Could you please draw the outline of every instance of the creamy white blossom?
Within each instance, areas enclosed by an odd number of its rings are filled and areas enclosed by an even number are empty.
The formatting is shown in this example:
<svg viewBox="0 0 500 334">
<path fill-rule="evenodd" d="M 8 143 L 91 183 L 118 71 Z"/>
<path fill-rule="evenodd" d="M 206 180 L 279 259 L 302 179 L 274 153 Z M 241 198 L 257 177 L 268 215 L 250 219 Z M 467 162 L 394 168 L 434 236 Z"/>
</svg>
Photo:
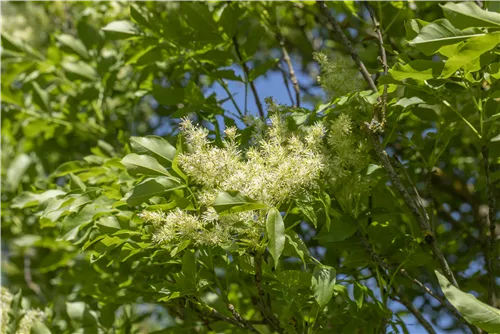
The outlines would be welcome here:
<svg viewBox="0 0 500 334">
<path fill-rule="evenodd" d="M 296 131 L 289 130 L 286 121 L 281 115 L 281 107 L 272 104 L 274 114 L 270 118 L 267 126 L 253 138 L 253 144 L 243 152 L 238 145 L 238 130 L 234 127 L 226 128 L 222 146 L 217 146 L 210 141 L 207 130 L 197 126 L 187 119 L 183 120 L 180 127 L 187 144 L 188 150 L 178 156 L 178 163 L 180 167 L 198 187 L 192 187 L 199 210 L 187 212 L 178 208 L 167 213 L 144 211 L 140 216 L 157 227 L 153 239 L 156 243 L 169 245 L 184 240 L 189 240 L 198 245 L 221 245 L 236 241 L 246 240 L 249 244 L 256 244 L 264 231 L 267 210 L 255 210 L 219 215 L 213 206 L 220 191 L 234 191 L 256 202 L 265 204 L 269 207 L 278 207 L 304 194 L 312 194 L 318 190 L 325 178 L 332 183 L 346 182 L 358 186 L 358 173 L 366 161 L 366 151 L 363 143 L 353 136 L 353 125 L 349 115 L 341 115 L 333 122 L 328 130 L 320 122 Z"/>
<path fill-rule="evenodd" d="M 31 331 L 31 329 L 36 322 L 42 322 L 45 316 L 44 312 L 38 309 L 28 309 L 22 316 L 21 320 L 18 325 L 16 333 L 19 334 L 29 334 Z M 11 308 L 11 304 L 14 297 L 6 288 L 2 287 L 1 290 L 1 333 L 6 333 L 9 325 L 9 315 Z"/>
<path fill-rule="evenodd" d="M 1 333 L 6 333 L 7 331 L 9 320 L 9 315 L 12 299 L 13 301 L 13 296 L 6 288 L 2 287 L 1 288 Z"/>
<path fill-rule="evenodd" d="M 43 321 L 44 316 L 44 312 L 41 311 L 37 309 L 31 309 L 27 311 L 26 311 L 19 324 L 18 331 L 17 329 L 17 334 L 29 334 L 31 333 L 31 329 L 36 322 Z"/>
</svg>

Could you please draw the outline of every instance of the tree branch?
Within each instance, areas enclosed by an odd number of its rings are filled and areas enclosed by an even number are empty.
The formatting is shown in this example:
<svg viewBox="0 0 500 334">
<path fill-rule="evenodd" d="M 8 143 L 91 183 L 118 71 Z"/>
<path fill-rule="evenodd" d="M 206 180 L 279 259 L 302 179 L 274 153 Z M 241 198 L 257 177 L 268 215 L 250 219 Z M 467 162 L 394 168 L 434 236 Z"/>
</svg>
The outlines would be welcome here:
<svg viewBox="0 0 500 334">
<path fill-rule="evenodd" d="M 271 308 L 270 302 L 267 298 L 266 294 L 262 287 L 262 254 L 256 254 L 254 259 L 255 261 L 255 282 L 259 297 L 260 302 L 262 306 L 263 315 L 271 326 L 279 333 L 285 333 L 281 327 L 278 319 L 274 315 Z"/>
<path fill-rule="evenodd" d="M 27 285 L 40 299 L 42 303 L 46 303 L 46 299 L 44 295 L 41 290 L 40 286 L 33 281 L 31 271 L 31 250 L 33 249 L 30 249 L 24 253 L 24 278 Z"/>
<path fill-rule="evenodd" d="M 245 74 L 247 82 L 249 82 L 255 101 L 257 105 L 260 117 L 263 118 L 265 117 L 264 111 L 256 89 L 255 85 L 253 81 L 249 81 L 249 75 L 250 71 L 241 54 L 238 43 L 236 37 L 233 37 L 233 42 L 235 49 L 237 55 Z"/>
<path fill-rule="evenodd" d="M 398 175 L 395 171 L 386 152 L 381 146 L 377 133 L 380 131 L 377 112 L 375 110 L 372 123 L 373 125 L 368 126 L 370 140 L 380 161 L 384 167 L 394 185 L 403 197 L 406 204 L 411 210 L 417 221 L 423 234 L 431 237 L 430 243 L 433 254 L 440 264 L 444 274 L 454 286 L 458 287 L 458 284 L 430 228 L 427 216 L 425 212 L 422 213 L 419 208 L 419 204 L 412 198 L 404 186 Z M 348 50 L 353 60 L 358 66 L 363 76 L 374 92 L 376 92 L 377 88 L 370 74 L 362 62 L 359 56 L 342 30 L 338 23 L 329 11 L 326 5 L 323 1 L 315 1 L 321 10 L 327 17 L 332 25 L 336 34 L 340 37 L 342 43 Z"/>
<path fill-rule="evenodd" d="M 385 150 L 381 147 L 378 136 L 374 132 L 370 131 L 369 138 L 379 159 L 393 184 L 402 196 L 406 204 L 410 209 L 417 221 L 423 234 L 430 237 L 429 241 L 433 254 L 440 264 L 440 266 L 444 274 L 454 286 L 458 287 L 458 284 L 448 264 L 446 259 L 440 249 L 436 239 L 431 230 L 428 222 L 428 218 L 419 208 L 418 204 L 410 195 L 404 186 L 395 170 L 394 169 Z"/>
<path fill-rule="evenodd" d="M 480 334 L 481 332 L 478 328 L 468 323 L 458 311 L 454 306 L 449 303 L 442 297 L 438 295 L 418 280 L 409 275 L 404 268 L 398 270 L 397 274 L 401 275 L 419 287 L 425 292 L 437 300 L 440 304 L 451 312 L 458 320 L 471 329 L 472 333 L 476 334 Z M 365 238 L 360 234 L 361 241 L 365 250 L 369 253 L 373 261 L 380 267 L 384 270 L 391 271 L 390 266 L 383 261 L 372 249 Z M 390 285 L 388 288 L 389 289 L 393 288 Z M 386 279 L 389 281 L 391 279 Z"/>
<path fill-rule="evenodd" d="M 286 71 L 283 68 L 279 62 L 277 65 L 278 68 L 282 74 L 283 79 L 284 83 L 286 89 L 291 102 L 291 105 L 295 105 L 290 88 L 289 87 L 287 75 Z"/>
<path fill-rule="evenodd" d="M 296 97 L 295 102 L 296 100 L 294 107 L 300 107 L 300 89 L 296 75 L 294 69 L 291 59 L 287 50 L 285 46 L 285 42 L 284 37 L 280 34 L 278 34 L 277 37 L 279 41 L 283 54 L 283 58 L 285 61 L 288 67 L 291 81 L 293 85 L 295 92 Z"/>
<path fill-rule="evenodd" d="M 249 330 L 254 333 L 259 333 L 249 322 L 242 318 L 242 317 L 236 310 L 232 304 L 228 304 L 228 308 L 231 312 L 236 320 L 245 326 L 245 328 Z"/>
<path fill-rule="evenodd" d="M 379 49 L 380 57 L 379 59 L 382 65 L 383 69 L 384 75 L 388 75 L 388 68 L 387 57 L 386 52 L 384 46 L 384 42 L 380 24 L 374 12 L 372 7 L 370 6 L 368 2 L 364 2 L 365 6 L 368 10 L 374 25 L 374 29 L 376 33 L 379 44 Z M 387 102 L 388 86 L 386 82 L 383 87 L 382 106 L 382 123 L 385 119 Z"/>
<path fill-rule="evenodd" d="M 432 334 L 436 334 L 436 333 L 432 326 L 414 306 L 406 299 L 402 297 L 398 297 L 392 293 L 391 298 L 392 299 L 400 303 L 406 307 L 418 320 L 427 331 L 428 333 Z"/>
<path fill-rule="evenodd" d="M 490 305 L 497 308 L 495 273 L 496 269 L 496 218 L 496 207 L 494 191 L 491 180 L 490 175 L 489 153 L 489 149 L 487 145 L 484 145 L 481 150 L 483 158 L 483 163 L 485 171 L 486 189 L 488 200 L 488 211 L 489 229 L 486 234 L 488 238 L 488 243 L 489 253 L 486 257 L 489 284 L 488 293 L 488 300 Z"/>
<path fill-rule="evenodd" d="M 468 323 L 458 311 L 454 306 L 449 303 L 442 297 L 438 295 L 426 286 L 421 282 L 407 273 L 405 269 L 400 269 L 398 273 L 412 282 L 416 285 L 420 287 L 424 292 L 428 294 L 435 299 L 446 308 L 459 320 L 464 324 L 470 328 L 473 333 L 481 333 L 476 327 Z"/>
</svg>

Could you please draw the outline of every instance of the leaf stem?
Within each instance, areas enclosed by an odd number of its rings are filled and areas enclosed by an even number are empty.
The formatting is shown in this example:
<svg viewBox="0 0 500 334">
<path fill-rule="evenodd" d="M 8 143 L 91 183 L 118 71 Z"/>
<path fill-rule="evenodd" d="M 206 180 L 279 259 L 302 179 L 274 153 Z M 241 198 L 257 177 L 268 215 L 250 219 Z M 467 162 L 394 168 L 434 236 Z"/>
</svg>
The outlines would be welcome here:
<svg viewBox="0 0 500 334">
<path fill-rule="evenodd" d="M 400 303 L 406 307 L 418 320 L 427 331 L 428 333 L 432 334 L 436 334 L 436 332 L 433 328 L 431 324 L 424 318 L 420 311 L 415 308 L 408 300 L 400 296 L 398 297 L 394 294 L 392 294 L 390 298 Z"/>
</svg>

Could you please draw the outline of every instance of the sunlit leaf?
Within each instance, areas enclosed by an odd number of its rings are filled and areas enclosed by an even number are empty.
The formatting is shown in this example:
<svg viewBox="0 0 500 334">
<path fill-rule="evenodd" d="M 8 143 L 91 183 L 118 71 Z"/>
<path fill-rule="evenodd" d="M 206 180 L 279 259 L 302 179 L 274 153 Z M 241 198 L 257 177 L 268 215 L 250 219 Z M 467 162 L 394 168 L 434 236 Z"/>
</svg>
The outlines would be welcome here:
<svg viewBox="0 0 500 334">
<path fill-rule="evenodd" d="M 430 55 L 438 51 L 442 47 L 448 45 L 455 44 L 472 37 L 482 36 L 485 34 L 479 30 L 470 28 L 471 29 L 460 30 L 456 28 L 446 19 L 439 19 L 421 28 L 418 35 L 413 40 L 409 41 L 410 45 L 414 46 L 425 54 Z"/>
<path fill-rule="evenodd" d="M 316 266 L 313 272 L 313 276 L 311 280 L 311 288 L 317 303 L 322 308 L 326 306 L 333 296 L 336 279 L 336 271 L 334 268 L 326 266 Z"/>
<path fill-rule="evenodd" d="M 436 271 L 435 272 L 442 290 L 448 300 L 464 317 L 468 321 L 472 324 L 490 333 L 500 333 L 500 310 L 492 307 L 480 301 L 472 294 L 463 292 L 452 285 L 445 276 Z"/>
<path fill-rule="evenodd" d="M 283 220 L 280 212 L 276 208 L 271 208 L 268 213 L 266 221 L 266 226 L 267 236 L 269 240 L 268 244 L 268 248 L 274 260 L 274 267 L 277 268 L 279 259 L 284 249 L 285 243 L 285 228 Z"/>
<path fill-rule="evenodd" d="M 472 27 L 489 27 L 496 28 L 500 27 L 500 13 L 485 10 L 481 8 L 473 1 L 466 1 L 458 3 L 449 2 L 444 5 L 441 5 L 445 16 L 455 27 L 462 29 Z"/>
</svg>

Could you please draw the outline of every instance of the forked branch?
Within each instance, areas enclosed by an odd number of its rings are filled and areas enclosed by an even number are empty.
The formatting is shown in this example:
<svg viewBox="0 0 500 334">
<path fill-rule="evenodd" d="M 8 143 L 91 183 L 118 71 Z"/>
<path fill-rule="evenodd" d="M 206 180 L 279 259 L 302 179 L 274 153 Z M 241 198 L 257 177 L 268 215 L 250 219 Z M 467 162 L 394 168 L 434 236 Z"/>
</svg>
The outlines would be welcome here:
<svg viewBox="0 0 500 334">
<path fill-rule="evenodd" d="M 392 165 L 386 152 L 381 145 L 378 133 L 378 129 L 368 126 L 369 137 L 380 162 L 383 166 L 392 182 L 402 196 L 406 204 L 411 211 L 418 223 L 420 227 L 422 234 L 427 236 L 433 253 L 436 259 L 437 259 L 444 274 L 454 286 L 458 287 L 458 284 L 430 228 L 429 220 L 425 212 L 421 211 L 416 200 L 410 196 L 403 183 Z M 328 19 L 332 26 L 335 34 L 340 37 L 340 41 L 347 49 L 353 60 L 358 66 L 361 73 L 373 91 L 376 92 L 377 88 L 370 74 L 361 60 L 358 54 L 344 33 L 339 24 L 329 11 L 324 1 L 316 1 L 318 6 Z M 372 123 L 379 120 L 377 113 L 375 111 Z"/>
</svg>

